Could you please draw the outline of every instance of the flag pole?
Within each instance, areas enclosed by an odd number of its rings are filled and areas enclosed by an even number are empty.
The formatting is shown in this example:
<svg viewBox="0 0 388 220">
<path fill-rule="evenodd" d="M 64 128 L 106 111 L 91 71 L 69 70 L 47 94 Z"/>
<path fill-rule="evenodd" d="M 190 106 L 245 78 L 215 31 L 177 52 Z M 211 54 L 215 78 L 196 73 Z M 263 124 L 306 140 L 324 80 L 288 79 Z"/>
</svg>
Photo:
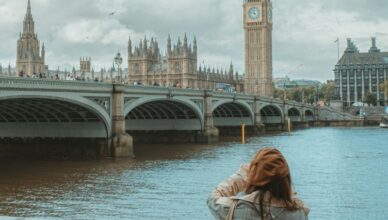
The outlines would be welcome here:
<svg viewBox="0 0 388 220">
<path fill-rule="evenodd" d="M 338 57 L 338 62 L 339 60 L 340 53 L 339 48 L 339 38 L 337 38 L 337 43 Z"/>
</svg>

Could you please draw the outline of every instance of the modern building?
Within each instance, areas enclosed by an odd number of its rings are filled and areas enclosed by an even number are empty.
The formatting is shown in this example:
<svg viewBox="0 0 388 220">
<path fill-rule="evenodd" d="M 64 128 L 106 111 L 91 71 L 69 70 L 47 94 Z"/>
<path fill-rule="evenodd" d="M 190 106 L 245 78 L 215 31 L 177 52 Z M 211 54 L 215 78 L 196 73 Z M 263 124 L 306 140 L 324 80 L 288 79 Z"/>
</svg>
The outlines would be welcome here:
<svg viewBox="0 0 388 220">
<path fill-rule="evenodd" d="M 17 43 L 17 52 L 16 67 L 16 71 L 19 75 L 23 75 L 30 76 L 35 74 L 37 75 L 46 73 L 45 60 L 45 48 L 43 43 L 40 50 L 40 43 L 38 39 L 38 35 L 35 32 L 35 26 L 31 11 L 31 7 L 30 0 L 28 0 L 27 12 L 26 13 L 23 24 L 23 30 L 20 34 L 19 39 Z"/>
<path fill-rule="evenodd" d="M 272 80 L 272 73 L 273 69 L 272 58 L 272 30 L 273 26 L 272 21 L 272 5 L 271 0 L 244 0 L 243 9 L 244 16 L 243 23 L 244 21 L 245 51 L 245 92 L 252 95 L 256 95 L 268 97 L 273 97 L 274 93 L 274 88 Z"/>
<path fill-rule="evenodd" d="M 380 88 L 380 84 L 387 82 L 388 62 L 388 52 L 381 52 L 376 45 L 376 38 L 372 38 L 372 44 L 370 50 L 366 53 L 361 53 L 351 39 L 347 39 L 347 47 L 342 57 L 338 62 L 334 69 L 336 86 L 336 94 L 345 105 L 349 106 L 353 103 L 360 102 L 366 102 L 366 97 L 369 92 L 375 95 L 378 101 L 378 105 L 382 105 L 387 102 L 388 98 Z"/>
</svg>

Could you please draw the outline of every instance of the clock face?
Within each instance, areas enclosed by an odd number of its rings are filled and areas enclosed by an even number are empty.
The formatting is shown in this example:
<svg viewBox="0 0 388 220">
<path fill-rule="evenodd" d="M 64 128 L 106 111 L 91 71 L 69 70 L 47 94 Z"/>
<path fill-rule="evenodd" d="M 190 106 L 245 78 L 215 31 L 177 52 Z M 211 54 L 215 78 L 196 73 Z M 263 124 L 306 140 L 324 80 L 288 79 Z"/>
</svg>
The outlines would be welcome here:
<svg viewBox="0 0 388 220">
<path fill-rule="evenodd" d="M 260 11 L 257 7 L 253 7 L 249 9 L 248 14 L 251 19 L 254 20 L 258 19 L 260 16 Z"/>
<path fill-rule="evenodd" d="M 272 7 L 271 5 L 268 9 L 268 19 L 271 23 L 272 22 L 273 16 L 272 11 Z"/>
</svg>

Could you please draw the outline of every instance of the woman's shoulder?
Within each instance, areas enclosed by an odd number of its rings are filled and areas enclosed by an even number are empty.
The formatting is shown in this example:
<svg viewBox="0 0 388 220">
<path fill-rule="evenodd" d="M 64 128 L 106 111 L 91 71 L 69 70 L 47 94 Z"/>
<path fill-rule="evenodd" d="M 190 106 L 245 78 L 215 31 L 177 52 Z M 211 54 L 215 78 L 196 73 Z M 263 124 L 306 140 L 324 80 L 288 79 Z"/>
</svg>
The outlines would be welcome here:
<svg viewBox="0 0 388 220">
<path fill-rule="evenodd" d="M 304 203 L 301 199 L 296 196 L 295 195 L 293 199 L 295 203 L 296 204 L 298 209 L 302 209 L 306 215 L 308 215 L 310 211 L 310 210 L 306 203 Z"/>
<path fill-rule="evenodd" d="M 241 196 L 235 197 L 232 199 L 238 200 L 239 203 L 244 206 L 243 204 L 253 204 L 258 207 L 259 203 L 257 199 L 260 192 L 257 192 L 257 191 L 250 194 L 246 194 Z M 310 210 L 306 204 L 301 199 L 297 197 L 296 193 L 292 198 L 297 210 L 303 211 L 306 216 L 308 215 Z M 267 207 L 270 207 L 281 210 L 286 208 L 286 205 L 282 202 L 275 200 L 277 199 L 272 199 L 270 203 L 265 201 L 267 200 L 265 198 L 264 201 L 263 205 Z"/>
<path fill-rule="evenodd" d="M 303 208 L 298 209 L 293 211 L 288 210 L 284 207 L 280 207 L 278 204 L 274 206 L 268 204 L 263 206 L 264 216 L 271 216 L 264 219 L 290 220 L 308 220 L 308 215 Z M 235 208 L 233 212 L 233 219 L 260 219 L 260 207 L 258 204 L 249 202 L 245 200 L 238 200 Z"/>
</svg>

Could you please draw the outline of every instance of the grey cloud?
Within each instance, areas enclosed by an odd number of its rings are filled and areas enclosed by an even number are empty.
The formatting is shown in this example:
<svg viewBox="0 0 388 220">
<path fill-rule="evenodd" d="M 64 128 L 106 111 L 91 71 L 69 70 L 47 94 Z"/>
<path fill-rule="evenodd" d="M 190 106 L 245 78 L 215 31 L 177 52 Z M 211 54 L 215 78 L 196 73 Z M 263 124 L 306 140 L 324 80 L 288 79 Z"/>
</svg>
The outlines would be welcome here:
<svg viewBox="0 0 388 220">
<path fill-rule="evenodd" d="M 67 0 L 32 0 L 33 14 L 40 40 L 46 43 L 47 55 L 47 61 L 51 69 L 55 69 L 58 64 L 62 68 L 68 68 L 73 65 L 78 66 L 78 60 L 80 56 L 91 56 L 96 70 L 102 67 L 111 65 L 114 54 L 119 50 L 126 56 L 126 42 L 128 38 L 124 33 L 131 33 L 137 42 L 145 33 L 157 36 L 163 51 L 165 47 L 169 32 L 175 41 L 186 32 L 191 41 L 196 34 L 198 40 L 200 64 L 204 59 L 207 65 L 228 67 L 230 60 L 233 60 L 239 73 L 243 72 L 243 45 L 242 0 L 95 0 Z M 384 49 L 384 41 L 388 40 L 388 36 L 384 29 L 378 27 L 384 26 L 388 16 L 385 13 L 382 0 L 323 0 L 274 0 L 274 30 L 273 34 L 274 76 L 282 76 L 303 62 L 304 67 L 292 74 L 291 78 L 315 78 L 321 80 L 329 79 L 333 77 L 332 69 L 336 61 L 337 49 L 334 40 L 340 36 L 342 52 L 346 37 L 353 37 L 363 51 L 369 46 L 369 36 L 377 35 L 379 46 Z M 0 63 L 6 66 L 10 60 L 14 66 L 16 51 L 16 40 L 21 29 L 27 1 L 18 1 L 0 0 L 0 13 L 7 9 L 12 16 L 7 24 L 0 22 Z M 86 20 L 98 27 L 104 28 L 104 32 L 97 36 L 90 36 L 85 42 L 69 38 L 87 37 L 84 32 L 96 33 L 91 27 L 86 25 L 84 30 L 78 24 Z M 71 36 L 64 32 L 69 25 L 77 26 Z M 363 32 L 354 28 L 359 23 L 368 28 Z M 351 23 L 346 16 L 352 16 Z M 313 14 L 307 11 L 314 10 Z M 108 14 L 115 11 L 114 15 Z"/>
</svg>

